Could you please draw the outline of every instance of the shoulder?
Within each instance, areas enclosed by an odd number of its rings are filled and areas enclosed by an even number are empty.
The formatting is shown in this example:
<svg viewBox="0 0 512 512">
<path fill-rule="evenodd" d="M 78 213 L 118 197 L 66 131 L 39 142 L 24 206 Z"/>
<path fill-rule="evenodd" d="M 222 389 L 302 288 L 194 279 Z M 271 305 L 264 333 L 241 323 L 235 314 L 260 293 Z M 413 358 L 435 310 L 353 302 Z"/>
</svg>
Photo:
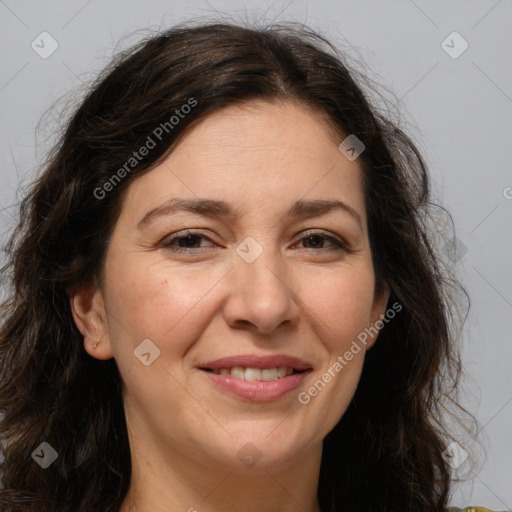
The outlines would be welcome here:
<svg viewBox="0 0 512 512">
<path fill-rule="evenodd" d="M 495 512 L 490 509 L 484 507 L 478 506 L 471 506 L 463 509 L 455 507 L 452 507 L 447 510 L 447 512 Z M 502 512 L 506 512 L 508 511 L 504 511 Z"/>
</svg>

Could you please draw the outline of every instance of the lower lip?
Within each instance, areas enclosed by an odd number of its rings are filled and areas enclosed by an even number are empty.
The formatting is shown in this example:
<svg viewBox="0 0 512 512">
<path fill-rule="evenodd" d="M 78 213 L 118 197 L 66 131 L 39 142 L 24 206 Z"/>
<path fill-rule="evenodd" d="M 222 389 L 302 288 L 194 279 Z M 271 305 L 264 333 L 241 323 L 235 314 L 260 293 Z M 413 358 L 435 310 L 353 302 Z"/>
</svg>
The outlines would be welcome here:
<svg viewBox="0 0 512 512">
<path fill-rule="evenodd" d="M 212 382 L 222 390 L 246 400 L 254 402 L 266 402 L 278 400 L 298 388 L 302 383 L 311 370 L 297 373 L 270 381 L 247 381 L 243 379 L 238 379 L 228 375 L 217 374 L 203 370 L 200 370 L 212 380 Z"/>
</svg>

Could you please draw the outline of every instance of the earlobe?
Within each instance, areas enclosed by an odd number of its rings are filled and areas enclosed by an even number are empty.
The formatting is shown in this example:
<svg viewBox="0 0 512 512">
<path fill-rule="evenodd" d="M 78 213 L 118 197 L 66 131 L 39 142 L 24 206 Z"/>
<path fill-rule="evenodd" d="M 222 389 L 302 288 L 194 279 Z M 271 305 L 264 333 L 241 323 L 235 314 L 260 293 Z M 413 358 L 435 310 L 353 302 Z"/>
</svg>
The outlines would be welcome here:
<svg viewBox="0 0 512 512">
<path fill-rule="evenodd" d="M 84 347 L 88 354 L 97 359 L 104 360 L 109 359 L 113 357 L 108 334 L 108 328 L 107 317 L 104 305 L 103 297 L 100 289 L 96 286 L 89 286 L 91 287 L 68 290 L 71 309 L 74 321 L 78 329 L 84 337 Z"/>
</svg>

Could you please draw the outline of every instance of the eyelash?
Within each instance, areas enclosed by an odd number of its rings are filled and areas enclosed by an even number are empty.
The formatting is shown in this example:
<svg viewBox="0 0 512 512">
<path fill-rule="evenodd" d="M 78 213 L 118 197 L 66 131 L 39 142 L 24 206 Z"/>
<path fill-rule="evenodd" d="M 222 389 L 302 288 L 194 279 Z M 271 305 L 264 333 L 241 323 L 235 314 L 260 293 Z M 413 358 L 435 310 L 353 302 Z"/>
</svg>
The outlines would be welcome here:
<svg viewBox="0 0 512 512">
<path fill-rule="evenodd" d="M 181 239 L 185 239 L 191 236 L 204 238 L 211 241 L 211 239 L 201 233 L 190 230 L 186 230 L 184 235 L 179 233 L 176 235 L 162 242 L 162 247 L 177 253 L 190 253 L 197 252 L 197 250 L 202 248 L 183 248 L 171 245 L 175 242 Z M 328 249 L 323 249 L 316 250 L 310 247 L 309 251 L 317 252 L 326 251 L 342 251 L 351 254 L 355 252 L 350 249 L 340 240 L 335 237 L 316 232 L 306 232 L 304 236 L 299 240 L 299 244 L 303 240 L 311 237 L 316 236 L 333 243 L 335 247 Z"/>
</svg>

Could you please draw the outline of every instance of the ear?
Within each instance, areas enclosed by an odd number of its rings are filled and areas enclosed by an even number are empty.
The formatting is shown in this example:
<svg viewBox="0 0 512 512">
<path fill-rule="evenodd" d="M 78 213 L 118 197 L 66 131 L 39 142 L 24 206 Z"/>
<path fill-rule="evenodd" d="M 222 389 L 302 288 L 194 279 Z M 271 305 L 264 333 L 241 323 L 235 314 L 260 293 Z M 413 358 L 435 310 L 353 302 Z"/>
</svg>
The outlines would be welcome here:
<svg viewBox="0 0 512 512">
<path fill-rule="evenodd" d="M 374 345 L 377 340 L 379 334 L 380 328 L 382 328 L 385 323 L 382 319 L 385 317 L 387 304 L 390 296 L 390 291 L 388 286 L 384 284 L 384 288 L 380 294 L 375 296 L 372 307 L 370 323 L 368 327 L 369 335 L 367 339 L 366 348 L 368 350 Z"/>
<path fill-rule="evenodd" d="M 100 287 L 95 283 L 91 285 L 68 290 L 73 318 L 77 327 L 84 337 L 84 347 L 88 354 L 97 359 L 102 360 L 113 358 L 109 336 L 107 317 L 102 293 Z"/>
</svg>

